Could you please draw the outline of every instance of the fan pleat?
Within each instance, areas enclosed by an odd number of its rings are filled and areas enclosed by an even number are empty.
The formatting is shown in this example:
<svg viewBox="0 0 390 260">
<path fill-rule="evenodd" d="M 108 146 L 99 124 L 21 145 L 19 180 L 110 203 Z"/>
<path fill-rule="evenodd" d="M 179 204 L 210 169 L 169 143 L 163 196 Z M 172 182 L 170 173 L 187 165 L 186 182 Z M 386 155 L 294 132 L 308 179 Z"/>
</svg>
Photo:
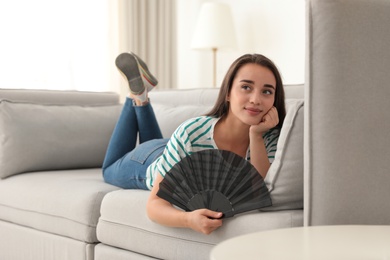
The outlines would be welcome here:
<svg viewBox="0 0 390 260">
<path fill-rule="evenodd" d="M 210 149 L 193 153 L 174 165 L 161 182 L 157 195 L 175 205 L 187 211 L 190 211 L 202 208 L 207 208 L 215 211 L 219 211 L 223 212 L 225 217 L 230 217 L 236 214 L 273 205 L 267 188 L 262 177 L 253 166 L 252 164 L 236 154 L 224 150 Z"/>
</svg>

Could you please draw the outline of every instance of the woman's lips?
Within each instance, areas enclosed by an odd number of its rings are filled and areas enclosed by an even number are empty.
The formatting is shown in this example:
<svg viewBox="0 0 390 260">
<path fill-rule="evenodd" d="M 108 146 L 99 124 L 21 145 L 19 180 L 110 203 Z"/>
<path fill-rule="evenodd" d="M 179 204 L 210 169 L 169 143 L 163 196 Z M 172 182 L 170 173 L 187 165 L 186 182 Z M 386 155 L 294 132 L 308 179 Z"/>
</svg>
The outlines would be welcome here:
<svg viewBox="0 0 390 260">
<path fill-rule="evenodd" d="M 259 115 L 262 111 L 260 109 L 256 108 L 246 107 L 245 110 L 251 115 Z"/>
</svg>

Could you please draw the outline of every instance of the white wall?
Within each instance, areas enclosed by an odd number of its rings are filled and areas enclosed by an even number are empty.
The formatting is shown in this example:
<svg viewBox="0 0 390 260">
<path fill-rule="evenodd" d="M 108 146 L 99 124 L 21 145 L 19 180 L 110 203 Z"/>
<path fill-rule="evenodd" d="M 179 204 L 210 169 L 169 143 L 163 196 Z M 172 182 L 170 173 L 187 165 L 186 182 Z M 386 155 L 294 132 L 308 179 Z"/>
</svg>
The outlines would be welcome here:
<svg viewBox="0 0 390 260">
<path fill-rule="evenodd" d="M 304 83 L 305 37 L 305 0 L 219 0 L 218 2 L 229 4 L 233 15 L 237 39 L 238 49 L 230 52 L 217 52 L 217 86 L 219 86 L 230 64 L 241 55 L 247 53 L 261 53 L 274 61 L 280 70 L 285 84 L 299 84 Z M 190 47 L 193 34 L 201 4 L 207 0 L 177 0 L 177 13 L 178 57 L 177 64 L 178 76 L 177 80 L 178 88 L 196 88 L 212 86 L 212 52 L 193 50 Z"/>
</svg>

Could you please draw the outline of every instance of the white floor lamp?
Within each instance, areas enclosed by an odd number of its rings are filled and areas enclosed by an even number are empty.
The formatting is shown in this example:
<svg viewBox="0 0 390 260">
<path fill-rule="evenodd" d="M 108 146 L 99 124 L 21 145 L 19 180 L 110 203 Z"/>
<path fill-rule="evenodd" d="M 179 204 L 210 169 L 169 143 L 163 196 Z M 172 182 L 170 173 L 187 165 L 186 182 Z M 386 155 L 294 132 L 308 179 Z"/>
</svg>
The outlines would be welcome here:
<svg viewBox="0 0 390 260">
<path fill-rule="evenodd" d="M 236 49 L 236 38 L 233 20 L 230 8 L 227 4 L 210 2 L 207 2 L 202 5 L 192 41 L 191 48 L 201 50 L 212 50 L 213 54 L 213 87 L 216 87 L 216 59 L 217 51 L 221 49 Z"/>
</svg>

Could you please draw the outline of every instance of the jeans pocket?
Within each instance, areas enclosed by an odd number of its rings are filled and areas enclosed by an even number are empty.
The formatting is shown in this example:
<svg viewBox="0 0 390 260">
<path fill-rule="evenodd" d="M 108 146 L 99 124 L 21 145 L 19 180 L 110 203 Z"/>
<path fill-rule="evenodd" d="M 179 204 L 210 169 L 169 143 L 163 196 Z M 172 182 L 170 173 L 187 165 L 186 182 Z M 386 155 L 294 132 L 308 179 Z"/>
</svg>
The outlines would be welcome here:
<svg viewBox="0 0 390 260">
<path fill-rule="evenodd" d="M 148 141 L 141 144 L 136 147 L 130 154 L 130 159 L 139 163 L 143 164 L 150 158 L 155 158 L 162 153 L 168 141 L 167 139 L 154 139 L 149 141 Z"/>
</svg>

